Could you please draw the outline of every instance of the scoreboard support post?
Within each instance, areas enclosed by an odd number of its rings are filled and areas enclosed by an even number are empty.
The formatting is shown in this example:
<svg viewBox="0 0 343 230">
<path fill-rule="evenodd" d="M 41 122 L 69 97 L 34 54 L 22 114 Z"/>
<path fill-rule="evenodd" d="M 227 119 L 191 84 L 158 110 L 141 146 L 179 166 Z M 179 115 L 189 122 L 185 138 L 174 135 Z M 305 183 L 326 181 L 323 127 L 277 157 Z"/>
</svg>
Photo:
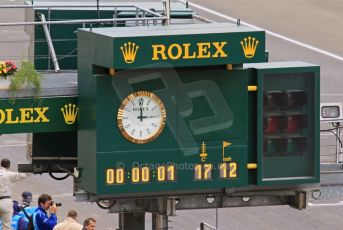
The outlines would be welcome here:
<svg viewBox="0 0 343 230">
<path fill-rule="evenodd" d="M 145 212 L 139 212 L 137 213 L 120 213 L 119 216 L 119 229 L 122 230 L 145 230 Z"/>
<path fill-rule="evenodd" d="M 173 198 L 153 198 L 149 199 L 132 199 L 118 200 L 109 210 L 110 213 L 119 213 L 119 230 L 145 230 L 145 215 L 150 212 L 152 216 L 152 230 L 159 230 L 168 229 L 168 216 L 172 216 L 175 215 L 176 205 L 176 200 Z"/>
<path fill-rule="evenodd" d="M 162 215 L 154 213 L 152 215 L 152 229 L 161 229 L 165 230 L 165 229 L 167 230 L 168 228 L 168 216 L 166 215 Z"/>
<path fill-rule="evenodd" d="M 119 216 L 119 229 L 122 230 L 145 230 L 145 218 L 146 212 L 131 212 L 127 213 L 120 213 Z M 167 215 L 163 215 L 156 213 L 152 213 L 152 230 L 167 230 L 168 228 L 168 217 Z"/>
</svg>

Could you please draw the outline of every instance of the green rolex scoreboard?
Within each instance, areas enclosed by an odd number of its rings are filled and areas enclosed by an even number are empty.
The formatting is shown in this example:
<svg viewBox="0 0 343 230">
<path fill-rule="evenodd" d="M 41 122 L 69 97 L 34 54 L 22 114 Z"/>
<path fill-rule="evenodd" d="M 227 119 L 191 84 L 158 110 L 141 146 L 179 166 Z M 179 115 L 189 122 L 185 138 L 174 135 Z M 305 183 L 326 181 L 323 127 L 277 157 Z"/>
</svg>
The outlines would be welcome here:
<svg viewBox="0 0 343 230">
<path fill-rule="evenodd" d="M 80 170 L 80 188 L 93 194 L 106 197 L 126 197 L 150 194 L 180 194 L 191 191 L 200 193 L 214 189 L 232 188 L 253 185 L 293 185 L 319 182 L 319 66 L 301 62 L 267 63 L 265 47 L 265 32 L 242 26 L 226 24 L 177 25 L 167 26 L 85 29 L 78 30 L 78 101 L 79 105 L 78 134 L 78 166 Z"/>
</svg>

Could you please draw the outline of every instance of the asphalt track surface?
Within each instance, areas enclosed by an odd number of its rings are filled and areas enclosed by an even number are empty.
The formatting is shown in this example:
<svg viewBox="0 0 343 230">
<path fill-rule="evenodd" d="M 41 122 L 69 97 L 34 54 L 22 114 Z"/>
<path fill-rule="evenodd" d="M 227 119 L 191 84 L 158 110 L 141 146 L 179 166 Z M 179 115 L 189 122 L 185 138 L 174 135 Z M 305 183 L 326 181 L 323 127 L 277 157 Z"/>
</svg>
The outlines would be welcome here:
<svg viewBox="0 0 343 230">
<path fill-rule="evenodd" d="M 192 7 L 201 15 L 217 22 L 229 21 L 220 14 L 235 18 L 239 18 L 243 21 L 327 52 L 343 57 L 343 2 L 339 0 L 322 1 L 318 0 L 290 0 L 286 1 L 278 0 L 269 1 L 265 0 L 252 1 L 246 0 L 235 1 L 213 0 L 209 1 L 201 0 L 192 1 L 202 7 Z M 241 208 L 227 208 L 218 210 L 218 226 L 220 230 L 242 229 L 253 230 L 278 229 L 282 230 L 303 229 L 341 229 L 343 225 L 343 211 L 342 198 L 333 200 L 317 202 L 305 210 L 300 211 L 284 206 Z M 270 53 L 270 61 L 292 61 L 297 60 L 310 62 L 321 66 L 321 102 L 343 102 L 343 61 L 328 55 L 304 47 L 268 34 L 267 39 L 267 48 Z M 58 219 L 62 220 L 68 210 L 73 209 L 78 211 L 80 221 L 89 216 L 97 218 L 97 229 L 115 229 L 118 225 L 118 214 L 109 214 L 105 211 L 98 208 L 95 204 L 74 202 L 72 195 L 72 181 L 68 179 L 64 181 L 54 181 L 47 175 L 36 175 L 15 184 L 13 197 L 19 199 L 21 192 L 25 190 L 33 191 L 35 200 L 42 193 L 51 193 L 55 200 L 63 202 L 63 206 L 58 211 Z M 0 59 L 7 57 L 18 59 L 27 55 L 27 42 L 22 42 L 28 39 L 22 27 L 2 27 L 0 31 Z M 170 218 L 169 229 L 183 230 L 196 229 L 202 221 L 215 226 L 216 213 L 214 209 L 204 210 L 176 211 L 177 216 Z M 27 162 L 26 155 L 26 135 L 0 135 L 0 158 L 7 157 L 13 161 L 12 169 L 15 170 L 18 162 L 23 163 Z M 0 22 L 11 21 L 24 21 L 23 10 L 7 10 L 0 12 Z M 22 2 L 15 0 L 0 0 L 0 4 L 17 4 Z M 146 229 L 151 229 L 151 217 L 147 214 Z M 208 9 L 221 13 L 212 14 Z"/>
</svg>

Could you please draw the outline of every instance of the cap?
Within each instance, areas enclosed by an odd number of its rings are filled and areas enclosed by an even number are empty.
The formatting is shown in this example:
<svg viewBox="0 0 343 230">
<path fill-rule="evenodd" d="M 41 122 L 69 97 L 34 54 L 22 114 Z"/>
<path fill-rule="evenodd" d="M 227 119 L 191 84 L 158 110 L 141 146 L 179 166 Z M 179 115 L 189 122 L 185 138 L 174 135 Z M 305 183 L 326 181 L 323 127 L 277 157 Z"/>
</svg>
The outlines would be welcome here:
<svg viewBox="0 0 343 230">
<path fill-rule="evenodd" d="M 32 193 L 27 191 L 26 191 L 22 193 L 23 202 L 30 203 L 31 203 L 32 199 Z"/>
</svg>

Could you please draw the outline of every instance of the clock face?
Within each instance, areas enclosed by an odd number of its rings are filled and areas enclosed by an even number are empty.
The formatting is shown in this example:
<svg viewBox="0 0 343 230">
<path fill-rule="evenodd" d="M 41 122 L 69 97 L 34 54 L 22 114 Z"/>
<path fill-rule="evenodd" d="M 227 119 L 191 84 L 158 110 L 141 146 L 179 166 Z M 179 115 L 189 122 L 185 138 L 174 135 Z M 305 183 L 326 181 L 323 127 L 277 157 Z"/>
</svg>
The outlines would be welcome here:
<svg viewBox="0 0 343 230">
<path fill-rule="evenodd" d="M 164 128 L 166 119 L 166 111 L 162 101 L 159 97 L 152 93 L 147 91 L 138 91 L 127 96 L 123 101 L 118 111 L 117 120 L 119 129 L 123 136 L 128 140 L 134 143 L 139 144 L 144 144 L 150 142 L 155 139 L 160 135 Z"/>
</svg>

